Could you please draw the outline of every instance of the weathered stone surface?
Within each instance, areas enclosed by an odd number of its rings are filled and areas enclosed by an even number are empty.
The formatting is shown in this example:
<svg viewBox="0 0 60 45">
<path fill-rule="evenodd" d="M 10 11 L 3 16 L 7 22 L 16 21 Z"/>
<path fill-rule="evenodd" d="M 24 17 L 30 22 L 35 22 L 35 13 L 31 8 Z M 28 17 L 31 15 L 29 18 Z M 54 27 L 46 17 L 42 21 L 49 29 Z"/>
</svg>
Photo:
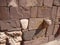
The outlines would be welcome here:
<svg viewBox="0 0 60 45">
<path fill-rule="evenodd" d="M 44 6 L 51 7 L 52 7 L 53 3 L 53 0 L 44 0 Z"/>
<path fill-rule="evenodd" d="M 37 4 L 37 0 L 24 0 L 26 1 L 22 0 L 19 0 L 19 5 L 25 7 L 36 6 Z"/>
<path fill-rule="evenodd" d="M 7 1 L 8 4 L 6 5 L 14 7 L 15 6 L 17 5 L 18 6 L 18 0 L 8 0 Z M 14 5 L 14 3 L 15 1 L 15 3 L 16 5 Z M 13 1 L 14 1 L 13 3 L 12 1 Z M 11 5 L 11 1 L 12 3 Z"/>
<path fill-rule="evenodd" d="M 37 0 L 37 6 L 43 6 L 43 0 Z"/>
<path fill-rule="evenodd" d="M 32 7 L 31 10 L 31 17 L 33 17 L 33 18 L 37 17 L 37 7 Z"/>
<path fill-rule="evenodd" d="M 11 19 L 16 19 L 25 18 L 29 18 L 30 16 L 30 8 L 25 9 L 25 8 L 22 7 L 16 8 L 11 7 L 10 10 L 11 17 L 10 15 Z"/>
<path fill-rule="evenodd" d="M 5 44 L 6 43 L 6 39 L 7 37 L 4 32 L 0 32 L 0 44 Z"/>
<path fill-rule="evenodd" d="M 7 4 L 6 0 L 0 0 L 0 6 L 7 6 Z"/>
<path fill-rule="evenodd" d="M 49 41 L 53 41 L 54 39 L 54 35 L 49 35 Z"/>
<path fill-rule="evenodd" d="M 60 17 L 60 7 L 58 7 L 57 16 L 58 17 Z"/>
<path fill-rule="evenodd" d="M 51 14 L 51 8 L 45 7 L 38 7 L 38 17 L 50 18 Z"/>
<path fill-rule="evenodd" d="M 55 6 L 53 6 L 52 11 L 52 19 L 53 21 L 51 22 L 55 23 L 57 14 L 57 7 Z"/>
<path fill-rule="evenodd" d="M 29 30 L 34 29 L 40 29 L 40 25 L 42 24 L 43 20 L 43 18 L 30 18 L 29 25 Z"/>
<path fill-rule="evenodd" d="M 25 40 L 24 45 L 39 45 L 45 43 L 49 42 L 48 41 L 48 37 L 42 37 L 34 40 L 28 41 L 26 41 Z"/>
<path fill-rule="evenodd" d="M 27 40 L 25 41 L 30 40 L 32 40 L 33 37 L 36 31 L 37 30 L 26 31 L 28 30 L 24 31 L 23 29 L 23 40 Z"/>
<path fill-rule="evenodd" d="M 41 37 L 44 37 L 46 32 L 46 28 L 42 29 L 38 30 L 40 29 L 36 30 L 36 32 L 34 36 L 33 39 Z"/>
<path fill-rule="evenodd" d="M 0 7 L 0 20 L 5 20 L 9 19 L 9 9 L 6 7 Z"/>
<path fill-rule="evenodd" d="M 8 23 L 4 21 L 0 21 L 0 26 L 2 31 L 5 30 L 7 31 L 8 30 L 12 28 L 9 23 Z"/>
<path fill-rule="evenodd" d="M 59 6 L 60 6 L 60 0 L 54 0 L 54 5 Z"/>
<path fill-rule="evenodd" d="M 53 34 L 54 35 L 57 33 L 59 26 L 60 25 L 55 25 L 55 26 Z"/>
<path fill-rule="evenodd" d="M 46 36 L 52 35 L 54 28 L 54 24 L 50 25 L 47 29 L 47 31 Z"/>
</svg>

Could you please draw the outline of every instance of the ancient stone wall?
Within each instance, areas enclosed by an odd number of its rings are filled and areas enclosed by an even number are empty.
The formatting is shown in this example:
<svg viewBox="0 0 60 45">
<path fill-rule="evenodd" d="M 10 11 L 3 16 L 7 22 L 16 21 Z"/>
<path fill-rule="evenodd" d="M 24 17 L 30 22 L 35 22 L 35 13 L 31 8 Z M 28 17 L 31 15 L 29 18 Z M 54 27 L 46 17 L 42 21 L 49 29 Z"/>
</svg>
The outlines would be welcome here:
<svg viewBox="0 0 60 45">
<path fill-rule="evenodd" d="M 60 29 L 59 28 L 60 24 L 59 26 L 60 22 L 60 0 L 16 0 L 16 5 L 17 3 L 18 7 L 8 6 L 11 1 L 12 0 L 0 0 L 0 45 L 39 45 L 43 43 L 46 43 L 53 40 L 58 39 L 56 37 L 60 38 L 59 37 L 60 30 L 59 32 Z M 28 19 L 28 28 L 27 29 L 23 29 L 20 21 L 22 19 Z M 45 25 L 44 22 L 41 22 L 45 19 L 49 19 L 52 20 L 52 24 L 50 26 L 46 27 L 46 23 Z"/>
</svg>

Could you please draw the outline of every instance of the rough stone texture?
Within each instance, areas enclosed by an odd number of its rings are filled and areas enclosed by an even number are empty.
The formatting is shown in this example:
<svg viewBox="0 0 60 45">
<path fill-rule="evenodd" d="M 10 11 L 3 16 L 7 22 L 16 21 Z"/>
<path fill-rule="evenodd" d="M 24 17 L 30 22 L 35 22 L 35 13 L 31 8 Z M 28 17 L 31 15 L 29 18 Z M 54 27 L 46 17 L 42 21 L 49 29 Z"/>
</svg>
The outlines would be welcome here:
<svg viewBox="0 0 60 45">
<path fill-rule="evenodd" d="M 37 6 L 43 6 L 43 0 L 37 0 Z"/>
<path fill-rule="evenodd" d="M 33 38 L 33 39 L 41 37 L 44 37 L 46 32 L 46 28 L 40 30 L 39 29 L 35 31 L 37 32 L 35 34 Z"/>
<path fill-rule="evenodd" d="M 54 0 L 54 5 L 59 6 L 60 6 L 60 0 Z"/>
<path fill-rule="evenodd" d="M 51 7 L 52 7 L 53 3 L 53 0 L 44 0 L 44 6 Z"/>
<path fill-rule="evenodd" d="M 23 40 L 27 41 L 28 40 L 32 40 L 33 37 L 36 31 L 37 30 L 25 31 L 23 29 Z"/>
<path fill-rule="evenodd" d="M 55 6 L 53 6 L 52 12 L 52 16 L 53 24 L 56 20 L 57 12 L 57 7 Z"/>
<path fill-rule="evenodd" d="M 2 31 L 5 30 L 10 30 L 8 29 L 13 28 L 9 25 L 10 24 L 5 22 L 5 21 L 0 21 L 0 26 Z"/>
<path fill-rule="evenodd" d="M 50 25 L 47 29 L 47 31 L 46 36 L 52 35 L 54 28 L 54 24 Z"/>
<path fill-rule="evenodd" d="M 38 17 L 40 17 L 44 18 L 42 17 L 46 18 L 50 18 L 51 14 L 51 8 L 43 7 L 38 7 Z"/>
<path fill-rule="evenodd" d="M 54 35 L 57 33 L 59 26 L 60 25 L 55 25 L 55 26 L 53 34 Z"/>
<path fill-rule="evenodd" d="M 57 16 L 58 17 L 60 17 L 60 7 L 58 7 Z"/>
<path fill-rule="evenodd" d="M 36 18 L 37 16 L 37 7 L 32 7 L 31 10 L 31 16 L 32 18 Z"/>
<path fill-rule="evenodd" d="M 11 19 L 16 19 L 25 18 L 29 18 L 30 16 L 30 8 L 24 9 L 26 8 L 18 7 L 20 8 L 15 8 L 11 7 L 10 9 L 10 13 L 11 17 L 10 15 Z"/>
<path fill-rule="evenodd" d="M 26 1 L 22 0 L 19 0 L 19 5 L 25 7 L 36 6 L 37 4 L 37 0 L 24 0 Z M 24 1 L 24 2 L 23 3 L 23 1 Z"/>
<path fill-rule="evenodd" d="M 54 40 L 54 35 L 49 35 L 49 39 L 47 40 L 52 41 Z"/>
<path fill-rule="evenodd" d="M 48 37 L 41 37 L 34 40 L 28 41 L 26 41 L 24 43 L 24 45 L 39 45 L 43 43 L 47 43 L 48 41 Z"/>
<path fill-rule="evenodd" d="M 7 6 L 7 4 L 6 0 L 0 0 L 0 6 Z"/>
<path fill-rule="evenodd" d="M 0 7 L 0 20 L 5 20 L 9 19 L 9 9 L 6 7 Z"/>
<path fill-rule="evenodd" d="M 40 29 L 40 25 L 42 24 L 43 20 L 43 18 L 30 18 L 29 25 L 29 30 L 34 29 Z"/>
</svg>

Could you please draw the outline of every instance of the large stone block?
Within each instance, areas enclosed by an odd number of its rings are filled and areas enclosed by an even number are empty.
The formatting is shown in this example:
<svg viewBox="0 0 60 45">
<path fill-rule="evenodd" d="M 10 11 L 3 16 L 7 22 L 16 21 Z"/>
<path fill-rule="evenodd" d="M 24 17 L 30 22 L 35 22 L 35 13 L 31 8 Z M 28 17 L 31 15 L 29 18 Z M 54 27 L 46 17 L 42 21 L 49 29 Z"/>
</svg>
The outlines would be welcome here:
<svg viewBox="0 0 60 45">
<path fill-rule="evenodd" d="M 60 0 L 54 0 L 54 5 L 59 6 L 60 6 Z"/>
<path fill-rule="evenodd" d="M 53 33 L 54 28 L 54 24 L 50 25 L 47 29 L 47 31 L 46 36 L 52 35 Z"/>
<path fill-rule="evenodd" d="M 25 7 L 36 6 L 37 4 L 37 0 L 24 0 L 26 1 L 22 0 L 19 0 L 19 5 Z"/>
<path fill-rule="evenodd" d="M 6 31 L 12 28 L 9 23 L 8 23 L 4 21 L 0 21 L 1 32 L 2 31 L 6 30 L 4 31 Z"/>
<path fill-rule="evenodd" d="M 41 37 L 44 37 L 46 32 L 46 28 L 42 29 L 38 30 L 40 29 L 36 30 L 36 32 L 34 36 L 33 39 Z"/>
<path fill-rule="evenodd" d="M 43 6 L 43 0 L 37 0 L 38 4 L 37 2 L 37 6 Z"/>
<path fill-rule="evenodd" d="M 39 45 L 45 43 L 49 42 L 48 41 L 48 37 L 41 37 L 34 40 L 28 41 L 26 41 L 24 43 L 24 45 Z"/>
<path fill-rule="evenodd" d="M 9 15 L 9 8 L 5 7 L 0 7 L 0 20 L 6 20 L 10 18 Z"/>
<path fill-rule="evenodd" d="M 26 30 L 23 30 L 23 40 L 27 41 L 28 40 L 32 40 L 33 37 L 36 31 L 37 30 L 26 31 L 28 30 L 24 31 Z"/>
<path fill-rule="evenodd" d="M 51 10 L 52 12 L 51 8 L 45 7 L 38 7 L 38 17 L 50 18 L 51 16 Z"/>
<path fill-rule="evenodd" d="M 25 18 L 29 18 L 30 16 L 30 8 L 25 9 L 25 8 L 22 7 L 16 8 L 11 7 L 10 9 L 10 13 L 11 17 L 10 15 L 11 19 L 16 19 Z"/>
<path fill-rule="evenodd" d="M 43 18 L 30 18 L 29 23 L 29 30 L 34 29 L 40 29 L 40 25 L 42 24 L 43 20 Z"/>
<path fill-rule="evenodd" d="M 55 25 L 53 33 L 54 36 L 56 34 L 59 28 L 59 25 Z"/>
<path fill-rule="evenodd" d="M 31 17 L 33 17 L 33 18 L 37 17 L 37 7 L 32 7 L 31 10 Z"/>
<path fill-rule="evenodd" d="M 57 14 L 57 7 L 55 6 L 53 6 L 52 11 L 52 17 L 53 23 L 55 23 Z"/>
<path fill-rule="evenodd" d="M 7 4 L 6 0 L 0 0 L 0 6 L 7 6 Z"/>
<path fill-rule="evenodd" d="M 53 0 L 44 0 L 44 6 L 51 7 L 52 7 L 53 3 Z"/>
<path fill-rule="evenodd" d="M 57 17 L 60 17 L 60 7 L 58 7 L 57 13 Z"/>
</svg>

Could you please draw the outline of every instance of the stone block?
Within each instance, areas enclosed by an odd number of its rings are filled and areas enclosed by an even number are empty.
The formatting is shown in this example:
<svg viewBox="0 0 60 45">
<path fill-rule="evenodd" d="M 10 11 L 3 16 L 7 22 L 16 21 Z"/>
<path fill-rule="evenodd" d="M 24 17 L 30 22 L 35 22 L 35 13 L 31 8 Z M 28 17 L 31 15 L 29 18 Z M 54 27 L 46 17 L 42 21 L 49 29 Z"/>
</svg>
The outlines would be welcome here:
<svg viewBox="0 0 60 45">
<path fill-rule="evenodd" d="M 60 17 L 60 7 L 58 7 L 57 13 L 57 17 Z"/>
<path fill-rule="evenodd" d="M 31 17 L 33 18 L 37 17 L 37 7 L 32 7 L 31 10 Z"/>
<path fill-rule="evenodd" d="M 16 19 L 25 18 L 29 18 L 30 16 L 30 8 L 25 9 L 25 8 L 22 7 L 16 8 L 11 7 L 10 9 L 10 13 L 11 17 L 10 15 L 11 19 Z"/>
<path fill-rule="evenodd" d="M 0 20 L 5 20 L 10 19 L 9 14 L 9 8 L 5 7 L 0 7 Z"/>
<path fill-rule="evenodd" d="M 40 29 L 36 30 L 36 32 L 34 36 L 33 39 L 41 37 L 44 37 L 46 32 L 46 28 L 42 29 L 38 30 Z"/>
<path fill-rule="evenodd" d="M 60 6 L 60 0 L 54 0 L 54 5 L 56 6 Z"/>
<path fill-rule="evenodd" d="M 25 31 L 23 29 L 23 40 L 27 41 L 32 40 L 33 37 L 36 31 L 37 30 Z"/>
<path fill-rule="evenodd" d="M 0 6 L 7 6 L 7 4 L 6 0 L 0 0 Z"/>
<path fill-rule="evenodd" d="M 57 7 L 55 6 L 53 6 L 52 11 L 52 19 L 54 23 L 56 21 L 57 11 Z"/>
<path fill-rule="evenodd" d="M 30 18 L 29 23 L 29 30 L 36 29 L 40 29 L 40 25 L 42 24 L 43 20 L 43 18 Z"/>
<path fill-rule="evenodd" d="M 6 30 L 4 31 L 6 31 L 12 28 L 9 23 L 8 23 L 4 21 L 0 21 L 1 32 L 2 31 Z"/>
<path fill-rule="evenodd" d="M 54 35 L 49 35 L 49 41 L 53 41 L 54 39 Z"/>
<path fill-rule="evenodd" d="M 53 33 L 54 28 L 54 24 L 50 25 L 47 29 L 47 31 L 46 36 L 52 35 Z"/>
<path fill-rule="evenodd" d="M 51 10 L 52 12 L 51 8 L 46 7 L 42 6 L 44 7 L 38 7 L 38 17 L 40 17 L 44 18 L 42 17 L 46 18 L 50 18 L 51 16 Z"/>
<path fill-rule="evenodd" d="M 43 6 L 43 0 L 37 0 L 37 6 Z"/>
<path fill-rule="evenodd" d="M 36 6 L 37 4 L 37 0 L 24 0 L 26 1 L 22 0 L 19 0 L 19 5 L 25 7 Z"/>
<path fill-rule="evenodd" d="M 45 43 L 49 42 L 48 41 L 48 37 L 40 37 L 42 38 L 38 38 L 34 40 L 29 41 L 25 41 L 24 44 L 25 45 L 39 45 Z"/>
<path fill-rule="evenodd" d="M 51 7 L 52 7 L 53 3 L 53 0 L 44 0 L 44 6 Z"/>
<path fill-rule="evenodd" d="M 59 25 L 55 25 L 53 34 L 54 36 L 57 32 L 59 28 Z"/>
</svg>

